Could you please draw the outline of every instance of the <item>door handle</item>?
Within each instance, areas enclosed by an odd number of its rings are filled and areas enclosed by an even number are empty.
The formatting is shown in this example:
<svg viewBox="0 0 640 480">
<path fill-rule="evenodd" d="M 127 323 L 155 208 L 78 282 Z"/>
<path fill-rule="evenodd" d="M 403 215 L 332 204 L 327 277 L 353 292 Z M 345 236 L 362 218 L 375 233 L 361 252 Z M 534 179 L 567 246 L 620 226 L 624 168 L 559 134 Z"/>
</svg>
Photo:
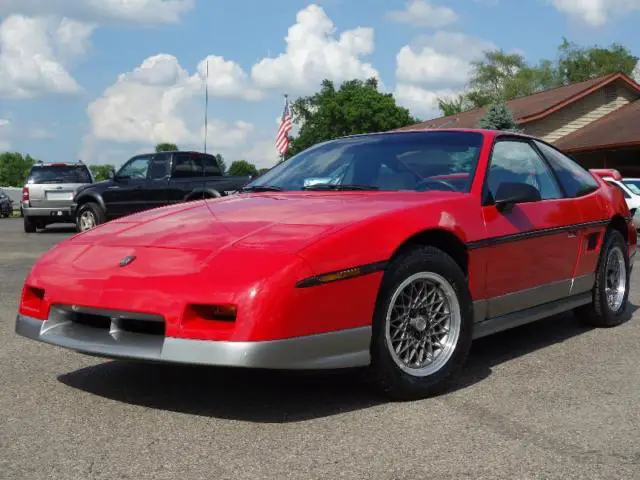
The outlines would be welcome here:
<svg viewBox="0 0 640 480">
<path fill-rule="evenodd" d="M 577 237 L 578 233 L 578 231 L 576 230 L 572 230 L 568 232 L 568 236 L 569 238 L 573 238 Z"/>
</svg>

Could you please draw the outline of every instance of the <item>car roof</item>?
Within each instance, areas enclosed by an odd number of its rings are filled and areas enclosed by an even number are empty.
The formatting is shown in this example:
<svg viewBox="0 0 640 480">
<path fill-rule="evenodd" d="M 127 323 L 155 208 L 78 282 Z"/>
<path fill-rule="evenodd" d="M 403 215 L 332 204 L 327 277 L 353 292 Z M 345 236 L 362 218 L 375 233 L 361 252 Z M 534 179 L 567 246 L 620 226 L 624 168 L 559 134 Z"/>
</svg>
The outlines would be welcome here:
<svg viewBox="0 0 640 480">
<path fill-rule="evenodd" d="M 533 139 L 542 141 L 541 139 L 521 132 L 515 132 L 503 130 L 496 130 L 476 128 L 435 128 L 431 129 L 419 128 L 411 129 L 396 130 L 358 134 L 349 135 L 337 138 L 336 139 L 354 138 L 361 137 L 381 135 L 399 135 L 412 134 L 414 135 L 419 133 L 426 134 L 437 132 L 447 132 L 470 133 L 480 133 L 487 137 L 492 138 L 504 135 Z"/>
</svg>

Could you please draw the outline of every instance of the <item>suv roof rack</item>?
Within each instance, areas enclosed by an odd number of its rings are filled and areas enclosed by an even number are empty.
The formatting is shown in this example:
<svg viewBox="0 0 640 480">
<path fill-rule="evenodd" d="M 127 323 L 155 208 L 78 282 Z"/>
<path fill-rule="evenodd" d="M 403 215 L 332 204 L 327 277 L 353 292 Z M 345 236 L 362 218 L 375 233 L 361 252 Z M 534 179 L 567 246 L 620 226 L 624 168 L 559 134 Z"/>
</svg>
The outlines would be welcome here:
<svg viewBox="0 0 640 480">
<path fill-rule="evenodd" d="M 69 162 L 46 162 L 46 163 L 41 160 L 39 160 L 32 166 L 34 167 L 53 166 L 76 166 L 80 165 L 85 166 L 87 165 L 81 160 L 77 160 Z"/>
</svg>

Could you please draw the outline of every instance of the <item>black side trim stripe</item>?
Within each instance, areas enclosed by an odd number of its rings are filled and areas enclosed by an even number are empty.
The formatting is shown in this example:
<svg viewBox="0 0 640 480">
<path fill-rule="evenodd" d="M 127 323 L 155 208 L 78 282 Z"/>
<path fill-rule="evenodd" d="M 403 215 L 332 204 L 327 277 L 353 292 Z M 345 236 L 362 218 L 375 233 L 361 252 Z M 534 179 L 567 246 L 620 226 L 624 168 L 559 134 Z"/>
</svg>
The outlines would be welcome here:
<svg viewBox="0 0 640 480">
<path fill-rule="evenodd" d="M 468 243 L 467 246 L 468 249 L 476 249 L 517 241 L 561 233 L 583 228 L 602 226 L 609 224 L 611 220 L 605 220 L 595 221 L 569 225 L 535 230 L 502 236 L 493 237 Z"/>
<path fill-rule="evenodd" d="M 307 288 L 337 281 L 345 280 L 358 277 L 385 270 L 388 264 L 387 260 L 386 261 L 379 262 L 352 267 L 340 270 L 321 274 L 298 281 L 295 286 L 297 288 Z"/>
</svg>

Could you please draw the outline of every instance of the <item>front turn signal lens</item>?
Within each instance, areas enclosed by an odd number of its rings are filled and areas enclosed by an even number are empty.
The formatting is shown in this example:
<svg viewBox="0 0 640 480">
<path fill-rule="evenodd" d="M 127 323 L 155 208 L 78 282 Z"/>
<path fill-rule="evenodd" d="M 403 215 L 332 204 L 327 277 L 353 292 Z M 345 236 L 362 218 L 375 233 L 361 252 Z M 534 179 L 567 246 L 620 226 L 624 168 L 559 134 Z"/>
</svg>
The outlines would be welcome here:
<svg viewBox="0 0 640 480">
<path fill-rule="evenodd" d="M 203 304 L 192 304 L 187 306 L 185 314 L 185 319 L 190 320 L 197 319 L 213 321 L 223 321 L 232 322 L 236 320 L 237 316 L 237 309 L 236 305 L 226 304 L 209 305 Z"/>
</svg>

